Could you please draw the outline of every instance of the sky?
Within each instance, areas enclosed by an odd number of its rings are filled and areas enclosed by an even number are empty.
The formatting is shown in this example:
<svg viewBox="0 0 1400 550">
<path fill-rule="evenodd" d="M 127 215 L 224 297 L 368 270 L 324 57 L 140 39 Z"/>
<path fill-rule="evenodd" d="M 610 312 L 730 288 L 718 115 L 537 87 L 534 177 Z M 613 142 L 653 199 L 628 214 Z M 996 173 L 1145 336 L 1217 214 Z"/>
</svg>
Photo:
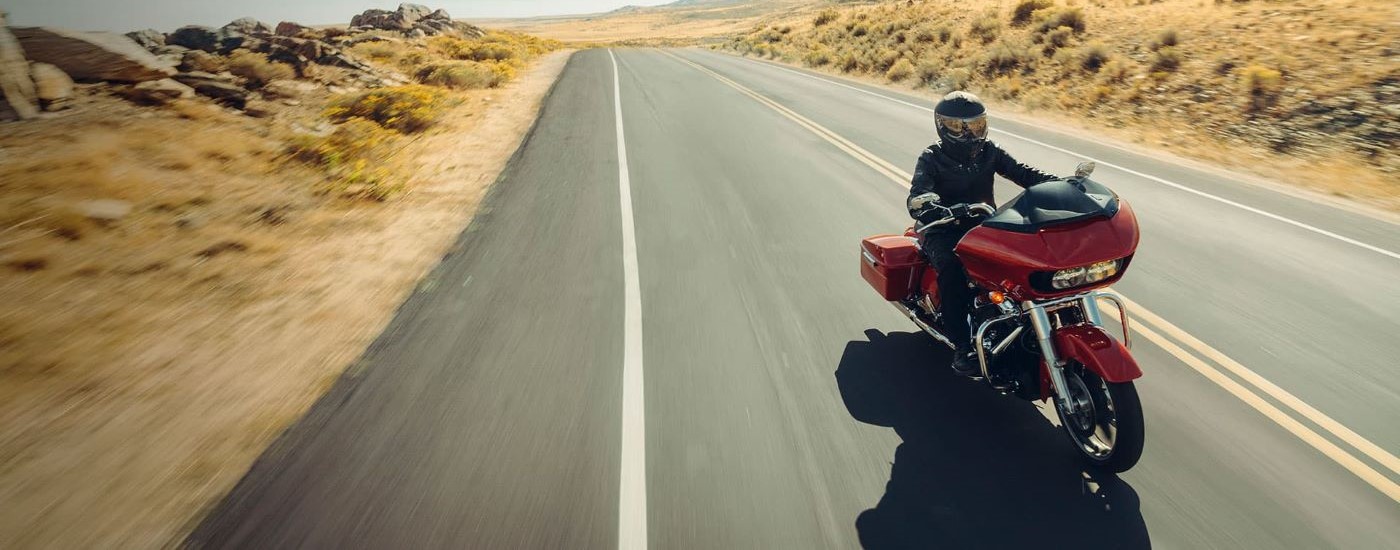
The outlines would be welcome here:
<svg viewBox="0 0 1400 550">
<path fill-rule="evenodd" d="M 14 26 L 54 26 L 85 30 L 128 31 L 147 28 L 168 32 L 187 24 L 221 26 L 237 18 L 250 16 L 273 25 L 284 20 L 307 24 L 348 23 L 352 16 L 370 8 L 395 9 L 401 0 L 42 0 L 0 0 L 0 9 L 8 13 L 9 23 Z M 416 0 L 434 9 L 444 8 L 455 18 L 488 18 L 591 13 L 605 12 L 626 5 L 655 5 L 670 2 L 664 0 Z"/>
</svg>

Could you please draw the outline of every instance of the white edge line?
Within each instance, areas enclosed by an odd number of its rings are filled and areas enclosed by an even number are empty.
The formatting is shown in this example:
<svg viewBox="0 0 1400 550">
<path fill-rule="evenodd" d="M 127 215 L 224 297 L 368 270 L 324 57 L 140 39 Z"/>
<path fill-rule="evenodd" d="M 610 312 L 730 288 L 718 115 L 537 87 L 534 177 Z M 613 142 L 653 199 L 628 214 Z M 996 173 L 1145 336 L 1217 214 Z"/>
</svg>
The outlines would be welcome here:
<svg viewBox="0 0 1400 550">
<path fill-rule="evenodd" d="M 1089 160 L 1101 165 L 1115 169 L 1231 206 L 1331 238 L 1399 260 L 1400 253 L 1381 248 L 1364 242 L 1234 201 L 1195 189 L 1187 186 L 1086 155 L 1003 130 L 993 128 L 992 131 L 1063 153 Z M 771 63 L 765 63 L 747 58 L 740 58 L 751 62 L 842 87 L 931 113 L 933 109 L 834 80 L 821 77 Z"/>
<path fill-rule="evenodd" d="M 616 56 L 608 49 L 613 68 L 618 168 L 621 213 L 625 311 L 624 324 L 623 389 L 618 531 L 618 549 L 623 550 L 645 550 L 648 544 L 644 401 L 641 301 L 633 211 L 620 94 L 620 79 Z"/>
</svg>

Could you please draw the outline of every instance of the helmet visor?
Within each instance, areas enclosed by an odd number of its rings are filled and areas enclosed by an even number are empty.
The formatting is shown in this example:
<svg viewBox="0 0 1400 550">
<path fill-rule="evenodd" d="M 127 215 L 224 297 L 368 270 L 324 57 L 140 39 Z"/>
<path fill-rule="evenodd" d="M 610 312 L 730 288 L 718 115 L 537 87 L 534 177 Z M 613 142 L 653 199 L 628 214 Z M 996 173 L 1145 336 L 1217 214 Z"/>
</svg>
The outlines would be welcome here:
<svg viewBox="0 0 1400 550">
<path fill-rule="evenodd" d="M 936 117 L 938 124 L 951 136 L 966 139 L 982 139 L 986 137 L 988 128 L 987 117 L 983 115 L 967 118 L 957 118 L 940 115 Z"/>
</svg>

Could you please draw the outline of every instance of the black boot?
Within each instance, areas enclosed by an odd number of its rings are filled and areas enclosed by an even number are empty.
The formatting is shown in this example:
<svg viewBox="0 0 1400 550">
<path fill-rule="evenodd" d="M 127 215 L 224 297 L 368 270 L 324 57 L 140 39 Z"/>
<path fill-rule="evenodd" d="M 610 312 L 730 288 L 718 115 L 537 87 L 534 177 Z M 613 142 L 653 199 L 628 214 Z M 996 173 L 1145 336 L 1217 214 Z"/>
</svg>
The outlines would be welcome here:
<svg viewBox="0 0 1400 550">
<path fill-rule="evenodd" d="M 970 345 L 961 345 L 954 352 L 951 366 L 956 373 L 963 376 L 980 376 L 981 372 L 980 367 L 974 355 L 974 351 Z"/>
</svg>

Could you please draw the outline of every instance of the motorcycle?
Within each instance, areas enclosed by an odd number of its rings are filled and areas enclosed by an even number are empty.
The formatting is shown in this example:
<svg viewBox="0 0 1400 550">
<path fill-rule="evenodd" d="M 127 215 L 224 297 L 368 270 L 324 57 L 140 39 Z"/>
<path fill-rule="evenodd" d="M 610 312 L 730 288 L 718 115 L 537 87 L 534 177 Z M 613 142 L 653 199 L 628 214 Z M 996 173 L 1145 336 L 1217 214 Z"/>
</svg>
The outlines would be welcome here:
<svg viewBox="0 0 1400 550">
<path fill-rule="evenodd" d="M 971 340 L 979 372 L 972 377 L 1005 394 L 1032 401 L 1052 400 L 1061 425 L 1082 457 L 1094 468 L 1121 473 L 1135 466 L 1142 454 L 1145 436 L 1141 404 L 1133 382 L 1143 374 L 1130 352 L 1129 319 L 1122 298 L 1104 289 L 1120 280 L 1131 262 L 1139 241 L 1138 225 L 1131 207 L 1105 186 L 1089 179 L 1095 164 L 1082 163 L 1073 177 L 1036 184 L 997 210 L 986 204 L 941 205 L 935 193 L 913 196 L 908 204 L 919 220 L 935 217 L 931 222 L 911 227 L 902 235 L 876 235 L 861 241 L 861 275 L 872 287 L 932 338 L 955 349 L 954 342 Z M 972 334 L 949 334 L 942 328 L 936 271 L 919 250 L 920 235 L 936 227 L 964 221 L 977 223 L 953 249 L 963 264 L 975 294 L 969 317 Z M 1115 304 L 1122 330 L 1121 341 L 1105 328 L 1099 300 Z"/>
</svg>

